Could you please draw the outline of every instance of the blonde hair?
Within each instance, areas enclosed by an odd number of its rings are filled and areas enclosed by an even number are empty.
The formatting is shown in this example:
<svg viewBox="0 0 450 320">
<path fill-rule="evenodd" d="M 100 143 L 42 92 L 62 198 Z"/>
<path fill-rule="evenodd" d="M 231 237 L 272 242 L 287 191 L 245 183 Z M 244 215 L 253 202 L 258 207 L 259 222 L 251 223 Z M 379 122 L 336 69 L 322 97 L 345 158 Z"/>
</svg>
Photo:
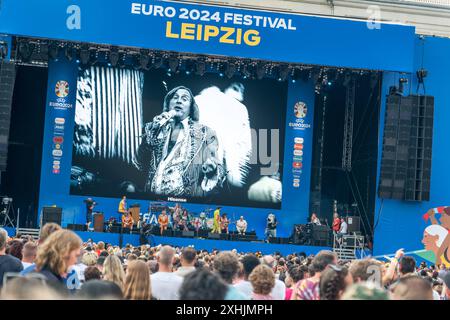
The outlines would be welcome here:
<svg viewBox="0 0 450 320">
<path fill-rule="evenodd" d="M 128 300 L 151 300 L 151 295 L 150 272 L 149 268 L 145 262 L 139 260 L 135 260 L 130 262 L 127 268 L 126 277 L 124 287 L 124 298 Z"/>
<path fill-rule="evenodd" d="M 123 291 L 123 287 L 125 278 L 125 273 L 120 260 L 117 256 L 113 255 L 109 255 L 105 260 L 103 266 L 103 280 L 107 280 L 116 283 Z"/>
<path fill-rule="evenodd" d="M 49 235 L 43 244 L 38 247 L 37 256 L 35 262 L 37 271 L 40 271 L 44 268 L 48 268 L 53 272 L 60 275 L 66 272 L 69 267 L 65 261 L 69 258 L 69 254 L 73 251 L 81 248 L 82 241 L 78 235 L 71 231 L 61 229 Z"/>
<path fill-rule="evenodd" d="M 81 261 L 84 265 L 89 266 L 95 266 L 96 263 L 98 258 L 96 253 L 91 251 L 92 252 L 87 252 L 83 254 Z"/>
<path fill-rule="evenodd" d="M 265 265 L 261 264 L 254 268 L 254 269 L 249 276 L 249 280 L 253 287 L 253 292 L 257 294 L 267 295 L 270 294 L 275 285 L 275 275 L 271 268 Z"/>
<path fill-rule="evenodd" d="M 41 244 L 54 232 L 62 229 L 61 226 L 55 223 L 47 223 L 41 228 L 39 236 L 39 243 Z"/>
</svg>

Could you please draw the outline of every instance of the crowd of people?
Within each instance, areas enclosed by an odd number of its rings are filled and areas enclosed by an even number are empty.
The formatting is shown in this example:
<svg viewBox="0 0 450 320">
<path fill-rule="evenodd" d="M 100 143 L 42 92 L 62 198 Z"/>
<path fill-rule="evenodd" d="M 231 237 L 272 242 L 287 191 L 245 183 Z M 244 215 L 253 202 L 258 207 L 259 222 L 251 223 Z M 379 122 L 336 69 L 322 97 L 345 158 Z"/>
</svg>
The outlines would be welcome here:
<svg viewBox="0 0 450 320">
<path fill-rule="evenodd" d="M 308 256 L 302 252 L 283 256 L 279 253 L 264 256 L 261 252 L 243 253 L 237 251 L 197 250 L 192 247 L 151 246 L 147 245 L 135 247 L 128 244 L 123 248 L 102 242 L 82 241 L 76 233 L 62 229 L 58 224 L 50 223 L 42 227 L 39 240 L 35 242 L 31 237 L 16 236 L 10 238 L 5 230 L 0 227 L 0 299 L 90 299 L 165 300 L 448 300 L 450 296 L 450 272 L 443 266 L 428 265 L 424 262 L 417 266 L 415 259 L 398 250 L 394 258 L 386 262 L 369 258 L 346 262 L 340 261 L 332 251 L 321 251 L 315 255 Z"/>
</svg>

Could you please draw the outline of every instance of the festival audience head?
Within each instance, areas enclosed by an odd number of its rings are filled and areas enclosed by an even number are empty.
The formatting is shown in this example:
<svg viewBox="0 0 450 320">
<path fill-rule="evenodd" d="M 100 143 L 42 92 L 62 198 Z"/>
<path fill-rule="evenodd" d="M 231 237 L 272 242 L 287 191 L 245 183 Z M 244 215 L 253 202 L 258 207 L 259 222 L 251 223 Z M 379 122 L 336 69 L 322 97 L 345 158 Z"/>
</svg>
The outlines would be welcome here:
<svg viewBox="0 0 450 320">
<path fill-rule="evenodd" d="M 19 277 L 7 281 L 1 291 L 0 299 L 7 300 L 58 300 L 63 299 L 63 296 L 59 294 L 56 290 L 46 284 L 45 278 L 43 276 L 39 277 L 39 275 L 35 276 Z"/>
<path fill-rule="evenodd" d="M 182 286 L 180 288 L 180 300 L 224 300 L 228 290 L 227 286 L 221 279 L 218 275 L 213 273 L 208 270 L 204 269 L 199 269 L 185 276 Z"/>
<path fill-rule="evenodd" d="M 158 272 L 159 268 L 159 265 L 157 261 L 155 260 L 151 260 L 147 262 L 147 264 L 149 268 L 151 274 L 153 274 L 157 272 Z"/>
<path fill-rule="evenodd" d="M 253 292 L 252 299 L 255 300 L 271 300 L 274 298 L 270 294 L 275 285 L 275 275 L 271 268 L 265 265 L 259 265 L 254 268 L 249 277 L 249 281 L 251 282 L 253 288 Z"/>
<path fill-rule="evenodd" d="M 248 280 L 249 276 L 256 266 L 260 265 L 260 261 L 255 255 L 251 254 L 246 254 L 241 260 L 242 266 L 243 264 L 244 280 Z"/>
<path fill-rule="evenodd" d="M 341 300 L 390 300 L 389 292 L 379 286 L 373 282 L 358 282 L 348 287 L 344 294 L 342 295 Z"/>
<path fill-rule="evenodd" d="M 224 281 L 228 284 L 232 284 L 234 279 L 237 275 L 239 271 L 239 261 L 236 255 L 230 251 L 225 251 L 219 253 L 214 259 L 213 263 L 214 265 L 214 269 L 218 274 L 221 278 Z"/>
<path fill-rule="evenodd" d="M 426 280 L 416 275 L 406 275 L 401 278 L 395 285 L 392 292 L 394 300 L 433 300 L 433 293 L 431 284 Z"/>
<path fill-rule="evenodd" d="M 23 256 L 22 253 L 23 247 L 24 245 L 22 241 L 20 240 L 15 239 L 15 240 L 10 241 L 7 247 L 7 254 L 17 258 L 17 259 L 22 260 Z"/>
<path fill-rule="evenodd" d="M 403 256 L 401 260 L 399 262 L 399 271 L 402 276 L 415 272 L 416 264 L 416 262 L 414 258 L 409 256 Z"/>
<path fill-rule="evenodd" d="M 362 260 L 356 260 L 351 263 L 349 270 L 353 278 L 353 281 L 356 283 L 362 282 L 370 280 L 376 282 L 377 285 L 380 286 L 382 285 L 382 271 L 381 264 L 377 261 L 373 259 L 364 259 Z"/>
<path fill-rule="evenodd" d="M 159 266 L 159 272 L 172 272 L 172 270 L 175 254 L 175 250 L 170 246 L 163 246 L 159 252 L 157 259 Z"/>
<path fill-rule="evenodd" d="M 124 298 L 128 300 L 150 300 L 151 297 L 150 271 L 145 262 L 137 260 L 130 262 L 127 268 L 124 287 Z"/>
<path fill-rule="evenodd" d="M 97 262 L 97 255 L 95 252 L 89 251 L 91 252 L 85 252 L 82 257 L 81 262 L 82 263 L 87 266 L 95 266 Z"/>
<path fill-rule="evenodd" d="M 34 242 L 29 241 L 25 243 L 23 248 L 22 251 L 22 262 L 25 263 L 31 264 L 35 261 L 37 253 L 37 244 Z"/>
<path fill-rule="evenodd" d="M 39 238 L 39 245 L 43 243 L 51 234 L 57 231 L 62 229 L 61 226 L 55 223 L 47 223 L 41 228 Z"/>
<path fill-rule="evenodd" d="M 319 283 L 320 294 L 320 300 L 339 300 L 347 287 L 353 283 L 353 279 L 351 275 L 346 267 L 341 267 L 331 264 L 321 273 L 320 284 Z"/>
<path fill-rule="evenodd" d="M 307 270 L 308 269 L 304 266 L 295 265 L 290 268 L 289 268 L 287 272 L 287 276 L 285 280 L 286 286 L 289 287 L 296 283 L 305 278 L 305 270 Z"/>
<path fill-rule="evenodd" d="M 190 266 L 194 266 L 196 261 L 197 255 L 196 249 L 189 247 L 183 249 L 180 260 L 182 266 L 186 267 Z"/>
<path fill-rule="evenodd" d="M 96 266 L 102 273 L 103 271 L 103 269 L 104 263 L 107 257 L 103 256 L 101 256 L 97 259 L 95 267 Z"/>
<path fill-rule="evenodd" d="M 328 265 L 332 264 L 336 265 L 338 261 L 336 254 L 330 251 L 325 250 L 321 250 L 312 260 L 309 269 L 311 276 L 317 275 L 315 276 L 320 276 L 320 273 L 326 269 Z"/>
<path fill-rule="evenodd" d="M 85 282 L 87 282 L 93 280 L 101 280 L 102 276 L 101 272 L 98 268 L 94 266 L 89 266 L 91 267 L 87 267 L 84 272 L 84 276 Z"/>
<path fill-rule="evenodd" d="M 83 284 L 77 295 L 79 299 L 88 300 L 122 300 L 123 296 L 121 288 L 115 283 L 110 281 L 98 280 L 93 280 Z"/>
<path fill-rule="evenodd" d="M 63 230 L 61 229 L 50 234 L 46 240 L 38 247 L 37 256 L 35 261 L 36 265 L 36 270 L 47 276 L 48 280 L 53 281 L 65 276 L 69 268 L 77 262 L 80 252 L 82 241 L 77 234 L 69 230 Z"/>
<path fill-rule="evenodd" d="M 125 279 L 125 273 L 120 260 L 117 256 L 113 255 L 109 255 L 105 260 L 103 268 L 103 279 L 109 281 L 114 282 L 122 290 L 123 286 Z"/>
</svg>

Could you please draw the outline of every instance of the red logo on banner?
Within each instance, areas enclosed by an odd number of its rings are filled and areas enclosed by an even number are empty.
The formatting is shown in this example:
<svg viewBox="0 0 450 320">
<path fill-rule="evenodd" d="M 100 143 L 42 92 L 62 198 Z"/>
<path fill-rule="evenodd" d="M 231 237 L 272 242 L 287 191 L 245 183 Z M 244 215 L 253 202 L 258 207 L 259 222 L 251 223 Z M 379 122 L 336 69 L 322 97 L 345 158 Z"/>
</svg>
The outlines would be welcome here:
<svg viewBox="0 0 450 320">
<path fill-rule="evenodd" d="M 56 136 L 53 138 L 53 142 L 56 144 L 62 144 L 64 139 L 63 138 L 62 136 Z"/>
<path fill-rule="evenodd" d="M 302 150 L 303 148 L 303 144 L 295 144 L 294 147 L 295 150 Z"/>
<path fill-rule="evenodd" d="M 58 169 L 53 169 L 53 174 L 59 174 L 60 172 L 60 170 Z"/>
<path fill-rule="evenodd" d="M 302 163 L 300 162 L 293 162 L 293 168 L 299 169 L 302 168 Z"/>
</svg>

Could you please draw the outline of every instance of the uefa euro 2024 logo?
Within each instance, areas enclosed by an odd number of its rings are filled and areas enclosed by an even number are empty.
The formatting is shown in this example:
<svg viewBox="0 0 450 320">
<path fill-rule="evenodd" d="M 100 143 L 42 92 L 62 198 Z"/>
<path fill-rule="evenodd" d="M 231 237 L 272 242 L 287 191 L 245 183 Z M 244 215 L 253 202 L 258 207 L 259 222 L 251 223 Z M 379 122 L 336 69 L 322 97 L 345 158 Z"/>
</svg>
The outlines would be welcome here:
<svg viewBox="0 0 450 320">
<path fill-rule="evenodd" d="M 307 114 L 307 107 L 305 103 L 303 102 L 297 102 L 294 107 L 294 113 L 297 118 L 305 118 Z"/>
<path fill-rule="evenodd" d="M 60 98 L 64 98 L 68 96 L 69 92 L 69 85 L 67 81 L 65 81 L 61 80 L 56 83 L 55 90 L 56 95 Z"/>
</svg>

